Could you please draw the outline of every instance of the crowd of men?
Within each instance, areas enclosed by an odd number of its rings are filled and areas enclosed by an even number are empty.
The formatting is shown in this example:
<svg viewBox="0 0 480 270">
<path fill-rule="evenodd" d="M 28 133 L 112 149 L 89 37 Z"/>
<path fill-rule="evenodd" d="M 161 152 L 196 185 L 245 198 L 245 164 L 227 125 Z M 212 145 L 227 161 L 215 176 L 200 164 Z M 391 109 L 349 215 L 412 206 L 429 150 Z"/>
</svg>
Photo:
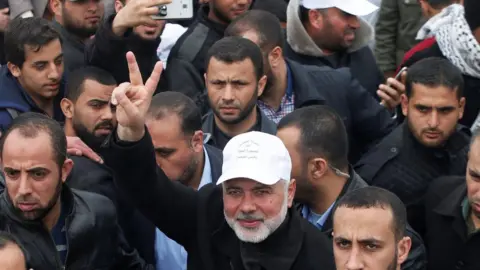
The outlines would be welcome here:
<svg viewBox="0 0 480 270">
<path fill-rule="evenodd" d="M 0 30 L 4 41 L 0 64 L 0 270 L 105 269 L 208 270 L 378 270 L 480 270 L 480 228 L 480 25 L 478 0 L 382 0 L 380 8 L 366 0 L 195 0 L 196 15 L 189 21 L 168 21 L 152 19 L 161 6 L 177 0 L 115 0 L 109 12 L 106 0 L 19 1 L 0 11 Z M 398 24 L 388 14 L 412 14 L 418 10 L 418 21 Z M 415 25 L 416 40 L 390 40 L 413 35 L 406 27 Z M 376 13 L 374 26 L 365 20 Z"/>
</svg>

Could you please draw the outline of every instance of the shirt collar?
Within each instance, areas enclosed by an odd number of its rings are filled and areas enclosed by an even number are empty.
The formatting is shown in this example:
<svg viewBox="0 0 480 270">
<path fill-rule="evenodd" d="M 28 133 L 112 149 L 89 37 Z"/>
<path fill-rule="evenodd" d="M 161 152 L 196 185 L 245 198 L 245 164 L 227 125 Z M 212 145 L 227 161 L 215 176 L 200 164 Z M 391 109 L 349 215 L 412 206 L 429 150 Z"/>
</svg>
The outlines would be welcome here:
<svg viewBox="0 0 480 270">
<path fill-rule="evenodd" d="M 302 209 L 302 216 L 315 226 L 320 229 L 322 229 L 332 210 L 334 205 L 335 205 L 335 202 L 333 202 L 329 208 L 317 219 L 316 220 L 312 218 L 313 216 L 312 212 L 308 206 L 304 205 Z"/>
<path fill-rule="evenodd" d="M 211 168 L 210 163 L 209 157 L 205 147 L 204 148 L 204 155 L 205 159 L 203 171 L 200 184 L 199 185 L 198 189 L 199 189 L 208 184 L 212 182 Z"/>
</svg>

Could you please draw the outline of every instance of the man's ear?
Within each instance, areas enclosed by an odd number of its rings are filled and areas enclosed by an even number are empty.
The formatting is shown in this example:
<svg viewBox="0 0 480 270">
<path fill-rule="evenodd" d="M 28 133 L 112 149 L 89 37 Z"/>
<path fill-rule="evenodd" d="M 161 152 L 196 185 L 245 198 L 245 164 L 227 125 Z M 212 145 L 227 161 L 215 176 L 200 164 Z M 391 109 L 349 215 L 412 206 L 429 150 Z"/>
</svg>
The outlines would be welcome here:
<svg viewBox="0 0 480 270">
<path fill-rule="evenodd" d="M 118 13 L 124 6 L 122 2 L 118 0 L 115 0 L 115 12 Z"/>
<path fill-rule="evenodd" d="M 263 75 L 260 79 L 258 83 L 258 95 L 256 96 L 260 97 L 262 95 L 266 85 L 267 81 L 267 76 L 265 75 Z"/>
<path fill-rule="evenodd" d="M 462 119 L 462 118 L 464 114 L 465 105 L 466 101 L 465 97 L 462 97 L 459 102 L 459 107 L 460 111 L 459 116 L 459 120 Z"/>
<path fill-rule="evenodd" d="M 283 57 L 283 50 L 279 47 L 277 46 L 272 50 L 268 56 L 268 59 L 272 68 L 276 68 L 279 64 L 284 62 Z"/>
<path fill-rule="evenodd" d="M 74 165 L 73 161 L 70 159 L 66 159 L 62 167 L 62 174 L 61 179 L 64 184 L 66 180 L 71 172 L 72 169 Z"/>
<path fill-rule="evenodd" d="M 288 184 L 288 202 L 287 204 L 289 208 L 292 207 L 295 194 L 296 190 L 296 180 L 292 178 Z"/>
<path fill-rule="evenodd" d="M 408 114 L 408 97 L 404 94 L 402 94 L 401 97 L 401 102 L 402 114 L 405 116 L 409 115 Z"/>
<path fill-rule="evenodd" d="M 74 114 L 74 106 L 72 101 L 66 98 L 63 98 L 61 101 L 60 105 L 63 113 L 66 118 L 69 119 L 73 118 Z"/>
<path fill-rule="evenodd" d="M 20 67 L 10 62 L 8 62 L 7 65 L 7 67 L 14 77 L 17 78 L 21 76 L 21 71 Z"/>
<path fill-rule="evenodd" d="M 62 17 L 63 15 L 62 9 L 62 5 L 63 5 L 61 0 L 49 0 L 50 7 L 52 11 L 55 16 Z"/>
<path fill-rule="evenodd" d="M 191 140 L 191 144 L 194 151 L 195 152 L 197 153 L 203 151 L 203 145 L 204 135 L 203 131 L 199 130 L 197 130 L 193 135 Z"/>
<path fill-rule="evenodd" d="M 403 239 L 401 239 L 397 245 L 398 255 L 397 261 L 398 265 L 399 265 L 403 264 L 406 260 L 408 256 L 410 249 L 411 249 L 412 241 L 410 237 L 403 237 Z"/>
<path fill-rule="evenodd" d="M 319 183 L 328 170 L 328 166 L 327 161 L 321 158 L 314 158 L 309 161 L 307 167 L 309 176 L 311 176 L 311 179 L 317 183 Z"/>
</svg>

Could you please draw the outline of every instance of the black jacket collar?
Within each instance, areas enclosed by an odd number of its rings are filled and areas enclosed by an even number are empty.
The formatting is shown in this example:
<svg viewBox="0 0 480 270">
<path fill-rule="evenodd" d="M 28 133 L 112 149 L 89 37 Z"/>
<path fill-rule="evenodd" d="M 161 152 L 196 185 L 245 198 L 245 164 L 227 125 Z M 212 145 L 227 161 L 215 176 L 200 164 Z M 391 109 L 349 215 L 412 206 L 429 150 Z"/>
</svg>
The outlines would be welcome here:
<svg viewBox="0 0 480 270">
<path fill-rule="evenodd" d="M 313 83 L 308 74 L 308 70 L 302 65 L 294 61 L 288 60 L 290 59 L 285 59 L 287 64 L 290 69 L 291 73 L 291 78 L 293 81 L 293 89 L 295 101 L 295 108 L 300 108 L 305 107 L 311 105 L 320 105 L 325 104 L 325 99 L 319 91 L 317 91 L 318 87 L 314 81 Z"/>
<path fill-rule="evenodd" d="M 447 218 L 452 222 L 451 224 L 453 229 L 463 240 L 467 240 L 467 225 L 462 213 L 462 203 L 466 196 L 467 192 L 466 185 L 461 185 L 452 191 L 453 192 L 443 199 L 433 211 L 438 214 Z"/>
<path fill-rule="evenodd" d="M 349 166 L 349 173 L 350 177 L 345 184 L 342 189 L 334 205 L 333 209 L 335 209 L 337 203 L 339 199 L 343 197 L 346 194 L 352 191 L 360 188 L 367 187 L 368 185 L 355 171 L 352 166 Z M 322 228 L 322 232 L 326 232 L 329 235 L 333 228 L 333 221 L 332 217 L 333 211 L 332 211 L 325 222 Z M 304 204 L 297 204 L 296 207 L 297 211 L 301 214 Z"/>
<path fill-rule="evenodd" d="M 211 111 L 206 115 L 204 116 L 203 121 L 202 129 L 205 134 L 206 132 L 204 142 L 205 144 L 213 142 L 214 143 L 215 142 L 215 138 L 213 137 L 215 125 L 214 113 Z M 260 115 L 261 126 L 261 130 L 260 131 L 265 133 L 272 134 L 272 135 L 276 134 L 276 126 L 274 122 L 267 118 L 265 114 L 257 107 L 257 111 Z"/>
<path fill-rule="evenodd" d="M 343 188 L 334 205 L 333 209 L 335 209 L 338 200 L 350 192 L 364 187 L 367 187 L 368 185 L 354 170 L 350 165 L 349 168 L 349 173 L 350 177 L 347 181 Z M 333 229 L 333 210 L 329 215 L 323 227 L 322 228 L 322 232 L 326 232 L 329 236 L 331 234 L 330 233 Z"/>
</svg>

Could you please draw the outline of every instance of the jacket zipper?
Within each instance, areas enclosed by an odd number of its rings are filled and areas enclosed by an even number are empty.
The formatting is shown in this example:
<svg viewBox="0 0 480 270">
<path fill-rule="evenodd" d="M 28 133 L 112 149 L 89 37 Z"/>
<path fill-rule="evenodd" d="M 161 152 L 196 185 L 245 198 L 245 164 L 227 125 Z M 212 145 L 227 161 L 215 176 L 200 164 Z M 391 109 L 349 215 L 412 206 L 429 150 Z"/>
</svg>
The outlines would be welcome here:
<svg viewBox="0 0 480 270">
<path fill-rule="evenodd" d="M 70 220 L 70 216 L 67 216 L 65 219 L 65 237 L 66 241 L 67 249 L 65 260 L 65 265 L 63 269 L 66 269 L 68 264 L 67 265 L 68 260 L 69 250 L 70 250 L 69 239 L 69 235 L 68 231 Z"/>
<path fill-rule="evenodd" d="M 50 242 L 53 247 L 53 248 L 55 255 L 55 260 L 57 264 L 57 268 L 60 269 L 65 269 L 65 268 L 61 262 L 55 243 L 51 234 L 46 226 L 43 226 L 44 230 L 48 235 L 48 237 L 47 237 L 50 241 Z"/>
</svg>

